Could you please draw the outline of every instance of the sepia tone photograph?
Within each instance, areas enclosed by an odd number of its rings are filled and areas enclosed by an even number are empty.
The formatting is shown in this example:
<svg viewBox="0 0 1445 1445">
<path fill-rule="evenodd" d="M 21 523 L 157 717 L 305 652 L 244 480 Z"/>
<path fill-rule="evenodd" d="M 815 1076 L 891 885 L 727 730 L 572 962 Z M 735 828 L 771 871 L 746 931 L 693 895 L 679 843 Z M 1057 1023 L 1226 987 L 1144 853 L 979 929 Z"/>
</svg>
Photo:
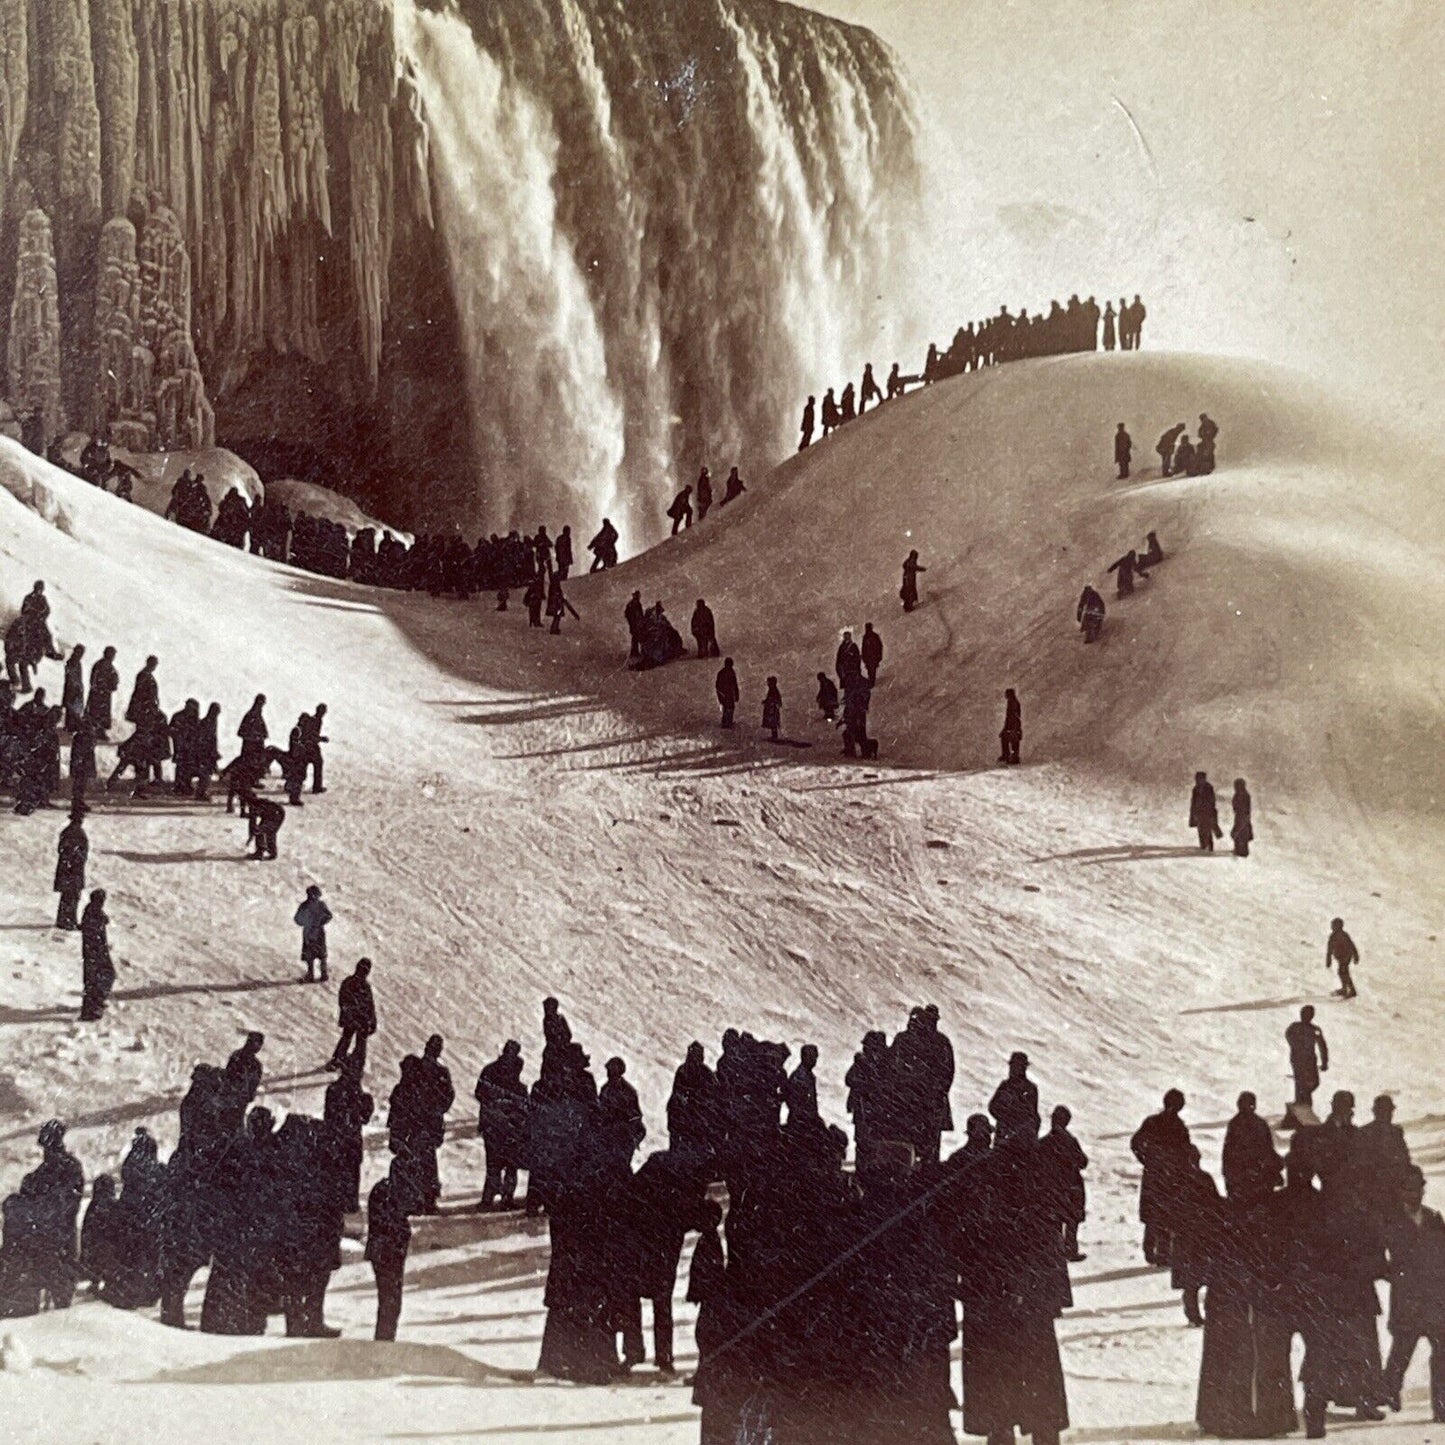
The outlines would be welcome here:
<svg viewBox="0 0 1445 1445">
<path fill-rule="evenodd" d="M 1439 106 L 1445 27 L 1425 0 L 816 0 L 0 0 L 0 1445 L 361 1445 L 423 1441 L 627 1445 L 1120 1445 L 1333 1438 L 1349 1445 L 1445 1445 L 1445 266 L 1445 138 Z"/>
</svg>

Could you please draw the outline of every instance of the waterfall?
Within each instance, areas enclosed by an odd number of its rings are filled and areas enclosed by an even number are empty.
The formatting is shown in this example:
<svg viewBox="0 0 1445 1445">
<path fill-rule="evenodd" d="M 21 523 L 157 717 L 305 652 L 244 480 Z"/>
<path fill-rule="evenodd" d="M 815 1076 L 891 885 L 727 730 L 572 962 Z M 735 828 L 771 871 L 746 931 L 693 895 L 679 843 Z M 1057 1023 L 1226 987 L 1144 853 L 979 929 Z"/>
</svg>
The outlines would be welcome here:
<svg viewBox="0 0 1445 1445">
<path fill-rule="evenodd" d="M 792 450 L 803 397 L 899 359 L 915 370 L 927 335 L 929 254 L 917 107 L 888 50 L 871 34 L 772 0 L 631 0 L 625 7 L 594 0 L 460 0 L 459 8 L 436 12 L 394 0 L 396 52 L 418 94 L 429 135 L 433 186 L 465 353 L 465 386 L 477 471 L 476 519 L 487 531 L 569 523 L 583 539 L 606 513 L 632 548 L 658 538 L 667 497 L 702 465 L 756 475 Z"/>
</svg>

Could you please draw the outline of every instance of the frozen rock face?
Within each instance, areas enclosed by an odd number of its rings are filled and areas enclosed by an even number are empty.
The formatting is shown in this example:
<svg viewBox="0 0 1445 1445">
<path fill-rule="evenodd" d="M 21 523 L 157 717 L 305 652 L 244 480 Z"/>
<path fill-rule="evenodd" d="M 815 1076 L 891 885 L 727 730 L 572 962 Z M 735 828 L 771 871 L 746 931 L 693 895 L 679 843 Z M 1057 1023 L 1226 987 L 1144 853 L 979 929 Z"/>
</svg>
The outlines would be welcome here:
<svg viewBox="0 0 1445 1445">
<path fill-rule="evenodd" d="M 105 422 L 155 446 L 190 447 L 221 438 L 246 456 L 311 449 L 304 480 L 337 477 L 370 510 L 409 529 L 591 523 L 607 510 L 631 541 L 647 541 L 677 472 L 737 462 L 753 473 L 790 450 L 796 405 L 805 392 L 914 337 L 889 331 L 892 286 L 913 284 L 920 190 L 914 106 L 887 50 L 868 33 L 772 0 L 678 6 L 674 0 L 466 0 L 454 7 L 413 0 L 0 0 L 0 328 L 12 310 L 7 239 L 33 206 L 52 221 L 62 356 L 60 408 L 77 424 Z"/>
<path fill-rule="evenodd" d="M 21 418 L 38 413 L 37 435 L 46 444 L 62 429 L 61 380 L 61 329 L 57 289 L 57 273 L 50 221 L 43 211 L 37 208 L 26 211 L 19 225 L 18 252 L 6 350 L 8 401 Z"/>
</svg>

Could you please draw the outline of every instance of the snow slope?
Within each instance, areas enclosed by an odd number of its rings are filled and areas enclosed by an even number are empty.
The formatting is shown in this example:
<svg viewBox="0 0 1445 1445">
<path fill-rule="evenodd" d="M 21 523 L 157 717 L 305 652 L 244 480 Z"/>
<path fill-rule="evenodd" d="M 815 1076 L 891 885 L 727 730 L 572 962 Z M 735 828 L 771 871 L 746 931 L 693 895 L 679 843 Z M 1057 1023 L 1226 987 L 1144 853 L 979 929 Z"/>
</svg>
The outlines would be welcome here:
<svg viewBox="0 0 1445 1445">
<path fill-rule="evenodd" d="M 595 1062 L 622 1051 L 659 1144 L 668 1076 L 693 1036 L 712 1044 L 727 1023 L 821 1047 L 824 1112 L 842 1120 L 841 1076 L 865 1027 L 899 1028 L 910 1003 L 935 1001 L 958 1050 L 957 1120 L 986 1100 L 1014 1046 L 1030 1051 L 1046 1105 L 1067 1100 L 1094 1163 L 1077 1306 L 1062 1328 L 1078 1441 L 1188 1439 L 1198 1347 L 1161 1279 L 1140 1266 L 1128 1134 L 1168 1085 L 1182 1084 L 1209 1163 L 1241 1087 L 1276 1107 L 1287 1089 L 1281 1032 L 1302 1000 L 1320 998 L 1340 1088 L 1396 1090 L 1418 1156 L 1434 1178 L 1445 1168 L 1445 1089 L 1438 1072 L 1440 854 L 1432 703 L 1441 637 L 1439 500 L 1419 486 L 1433 459 L 1398 449 L 1283 374 L 1147 354 L 1034 364 L 945 384 L 861 420 L 792 462 L 690 536 L 568 590 L 586 623 L 555 640 L 491 606 L 369 592 L 242 556 L 98 493 L 0 439 L 0 615 L 45 576 L 60 641 L 118 645 L 124 681 L 157 650 L 164 703 L 216 696 L 229 729 L 260 690 L 276 732 L 320 699 L 330 703 L 329 793 L 289 816 L 275 866 L 238 866 L 244 830 L 218 810 L 116 798 L 91 817 L 92 884 L 109 888 L 121 979 L 104 1023 L 78 1025 L 78 947 L 48 927 L 57 814 L 0 820 L 0 1178 L 15 1180 L 42 1118 L 64 1113 L 87 1169 L 114 1168 L 136 1122 L 172 1140 L 175 1106 L 194 1060 L 222 1058 L 252 1025 L 266 1030 L 267 1104 L 317 1109 L 335 1013 L 330 990 L 297 986 L 295 903 L 314 879 L 334 909 L 333 959 L 373 956 L 381 1022 L 369 1083 L 384 1099 L 398 1058 L 439 1027 L 464 1100 L 479 1066 L 513 1035 L 536 1066 L 539 997 L 557 992 Z M 97 1305 L 7 1327 L 39 1363 L 25 1376 L 0 1373 L 0 1439 L 135 1438 L 139 1418 L 174 1440 L 205 1434 L 220 1410 L 237 1440 L 551 1436 L 668 1444 L 697 1437 L 686 1389 L 651 1377 L 601 1392 L 533 1384 L 546 1242 L 521 1224 L 456 1214 L 420 1228 L 398 1347 L 365 1345 L 373 1305 L 364 1269 L 349 1264 L 332 1290 L 337 1345 L 185 1337 Z M 710 665 L 687 661 L 644 676 L 623 669 L 619 609 L 634 585 L 684 623 L 694 595 L 709 596 L 744 678 L 747 727 L 723 742 L 713 726 Z M 836 737 L 803 707 L 844 623 L 872 617 L 889 647 L 874 710 L 885 766 L 841 766 Z M 1116 484 L 1106 463 L 1114 420 L 1128 420 L 1142 464 L 1159 429 L 1203 409 L 1221 422 L 1221 470 L 1208 480 Z M 1183 823 L 1193 767 L 1253 781 L 1259 846 L 1249 863 L 1195 855 Z M 1078 585 L 1154 526 L 1172 557 L 1085 650 L 1071 624 Z M 1364 954 L 1357 1004 L 1330 1004 L 1322 940 L 1331 913 L 1343 912 Z M 441 1161 L 449 1207 L 475 1199 L 483 1163 L 465 1107 Z M 1027 726 L 1023 769 L 989 768 L 1005 682 L 1020 687 Z M 782 677 L 791 748 L 759 742 L 753 727 L 766 671 Z M 906 621 L 896 607 L 896 567 L 910 544 L 924 552 L 924 607 Z M 1403 1420 L 1371 1438 L 1421 1441 L 1423 1360 Z M 367 1177 L 386 1159 L 378 1126 Z"/>
</svg>

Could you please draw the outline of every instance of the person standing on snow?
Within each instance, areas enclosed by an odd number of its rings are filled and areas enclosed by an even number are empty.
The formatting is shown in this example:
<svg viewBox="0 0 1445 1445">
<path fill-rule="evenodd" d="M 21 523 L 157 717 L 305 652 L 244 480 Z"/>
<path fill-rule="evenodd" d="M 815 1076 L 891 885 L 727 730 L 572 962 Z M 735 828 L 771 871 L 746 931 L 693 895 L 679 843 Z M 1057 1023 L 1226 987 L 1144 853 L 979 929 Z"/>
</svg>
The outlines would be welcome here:
<svg viewBox="0 0 1445 1445">
<path fill-rule="evenodd" d="M 1337 996 L 1347 1000 L 1356 997 L 1356 990 L 1351 979 L 1351 969 L 1360 959 L 1359 951 L 1350 936 L 1345 930 L 1343 920 L 1335 917 L 1331 922 L 1331 929 L 1326 948 L 1326 969 L 1337 966 L 1341 987 L 1335 991 Z"/>
<path fill-rule="evenodd" d="M 1215 840 L 1224 836 L 1219 825 L 1215 791 L 1205 772 L 1199 770 L 1196 774 L 1190 803 L 1189 826 L 1197 831 L 1200 851 L 1213 852 Z"/>
<path fill-rule="evenodd" d="M 327 982 L 327 945 L 325 927 L 334 917 L 323 900 L 319 885 L 309 885 L 305 899 L 294 914 L 294 923 L 301 928 L 301 961 L 306 969 L 305 982 L 317 981 L 316 967 L 319 963 L 319 981 Z"/>
<path fill-rule="evenodd" d="M 733 658 L 726 658 L 717 676 L 715 684 L 716 695 L 721 709 L 721 717 L 720 726 L 725 729 L 733 729 L 735 709 L 740 698 L 740 686 L 735 672 Z"/>
</svg>

